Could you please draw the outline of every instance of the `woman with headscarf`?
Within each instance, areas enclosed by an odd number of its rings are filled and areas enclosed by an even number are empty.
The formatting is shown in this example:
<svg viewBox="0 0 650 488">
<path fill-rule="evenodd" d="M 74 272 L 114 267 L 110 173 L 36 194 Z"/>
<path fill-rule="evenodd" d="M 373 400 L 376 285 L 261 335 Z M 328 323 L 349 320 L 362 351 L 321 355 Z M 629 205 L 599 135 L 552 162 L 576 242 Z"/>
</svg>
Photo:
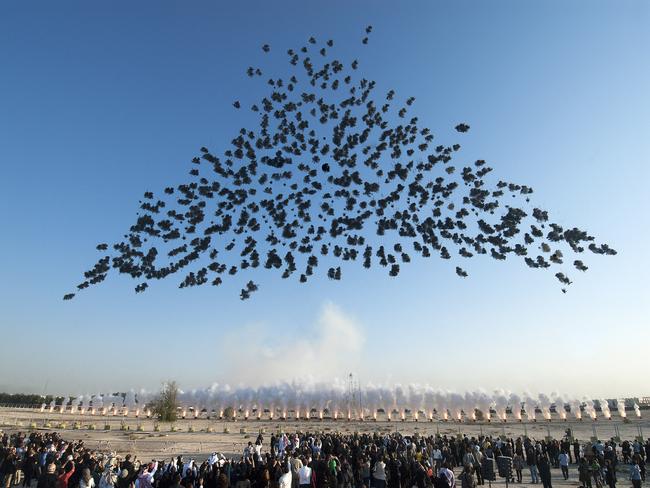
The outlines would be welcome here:
<svg viewBox="0 0 650 488">
<path fill-rule="evenodd" d="M 351 466 L 348 461 L 344 459 L 341 465 L 342 488 L 354 488 L 354 474 Z"/>
<path fill-rule="evenodd" d="M 441 485 L 450 488 L 456 488 L 456 486 L 454 474 L 448 463 L 444 462 L 442 466 L 439 470 L 437 476 L 437 480 L 442 481 Z"/>
<path fill-rule="evenodd" d="M 194 459 L 190 459 L 190 461 L 184 464 L 182 471 L 182 477 L 183 483 L 182 481 L 183 486 L 187 486 L 187 482 L 193 483 L 196 478 L 196 467 Z"/>
<path fill-rule="evenodd" d="M 153 488 L 153 478 L 158 466 L 158 462 L 155 461 L 142 468 L 141 472 L 138 476 L 136 482 L 136 488 Z"/>
<path fill-rule="evenodd" d="M 118 479 L 118 475 L 116 471 L 117 465 L 117 461 L 115 458 L 111 457 L 106 464 L 103 472 L 100 479 L 99 484 L 99 488 L 115 488 Z"/>
<path fill-rule="evenodd" d="M 95 483 L 90 470 L 89 468 L 84 468 L 82 471 L 80 480 L 79 481 L 79 488 L 95 488 Z"/>
</svg>

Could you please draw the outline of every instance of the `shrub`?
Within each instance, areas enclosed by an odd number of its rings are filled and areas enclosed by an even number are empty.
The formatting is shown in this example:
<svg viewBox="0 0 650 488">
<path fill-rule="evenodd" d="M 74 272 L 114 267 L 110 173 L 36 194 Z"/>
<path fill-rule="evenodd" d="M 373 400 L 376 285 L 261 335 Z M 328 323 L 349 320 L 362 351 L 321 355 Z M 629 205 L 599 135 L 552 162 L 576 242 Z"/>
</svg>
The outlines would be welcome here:
<svg viewBox="0 0 650 488">
<path fill-rule="evenodd" d="M 169 381 L 163 384 L 160 394 L 158 396 L 154 401 L 152 405 L 152 412 L 160 420 L 166 422 L 172 422 L 177 421 L 179 404 L 178 397 L 179 390 L 175 381 Z"/>
<path fill-rule="evenodd" d="M 223 413 L 224 419 L 229 420 L 231 420 L 235 418 L 235 415 L 236 413 L 233 407 L 227 407 L 224 411 Z"/>
</svg>

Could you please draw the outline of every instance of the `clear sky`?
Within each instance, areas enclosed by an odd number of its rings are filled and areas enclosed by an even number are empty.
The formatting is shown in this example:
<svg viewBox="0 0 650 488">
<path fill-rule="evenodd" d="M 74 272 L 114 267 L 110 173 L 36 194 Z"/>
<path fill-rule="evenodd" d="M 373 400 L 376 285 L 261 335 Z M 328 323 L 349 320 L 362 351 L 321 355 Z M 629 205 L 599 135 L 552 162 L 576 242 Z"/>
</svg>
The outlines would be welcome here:
<svg viewBox="0 0 650 488">
<path fill-rule="evenodd" d="M 650 124 L 650 4 L 646 1 L 376 1 L 154 1 L 2 2 L 0 8 L 0 205 L 3 223 L 0 240 L 0 390 L 73 394 L 156 386 L 171 377 L 185 387 L 205 386 L 214 381 L 258 383 L 295 377 L 335 378 L 355 370 L 363 382 L 419 382 L 450 389 L 501 388 L 599 396 L 650 394 L 647 384 L 650 308 L 648 279 Z M 453 126 L 462 120 L 473 127 L 463 138 L 462 159 L 486 159 L 504 179 L 532 185 L 534 202 L 548 209 L 557 222 L 581 226 L 619 251 L 616 257 L 585 256 L 590 272 L 577 277 L 568 294 L 562 294 L 552 273 L 532 270 L 514 259 L 504 263 L 478 258 L 466 264 L 470 279 L 456 278 L 453 263 L 432 259 L 403 266 L 399 279 L 389 279 L 384 270 L 347 269 L 341 283 L 321 277 L 305 286 L 264 271 L 261 289 L 251 300 L 240 302 L 237 283 L 178 290 L 177 279 L 162 281 L 136 297 L 131 280 L 115 276 L 66 303 L 61 300 L 96 258 L 95 243 L 117 241 L 132 222 L 142 193 L 182 182 L 199 147 L 223 148 L 246 120 L 230 106 L 235 98 L 256 95 L 243 70 L 262 61 L 262 43 L 282 52 L 302 45 L 310 35 L 330 39 L 360 58 L 364 76 L 376 80 L 379 88 L 417 97 L 416 112 L 441 141 L 456 142 Z M 359 40 L 367 23 L 375 26 L 370 45 L 362 49 Z"/>
</svg>

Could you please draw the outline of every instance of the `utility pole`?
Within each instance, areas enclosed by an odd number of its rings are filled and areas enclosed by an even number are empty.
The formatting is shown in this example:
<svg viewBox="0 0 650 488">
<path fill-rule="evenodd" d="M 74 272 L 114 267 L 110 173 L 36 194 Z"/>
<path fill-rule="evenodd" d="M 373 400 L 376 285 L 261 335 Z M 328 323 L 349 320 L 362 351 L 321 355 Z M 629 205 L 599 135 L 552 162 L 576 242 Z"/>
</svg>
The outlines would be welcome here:
<svg viewBox="0 0 650 488">
<path fill-rule="evenodd" d="M 353 374 L 349 372 L 348 381 L 348 415 L 349 419 L 350 419 L 352 412 L 352 408 L 354 404 L 354 393 Z"/>
<path fill-rule="evenodd" d="M 360 417 L 363 416 L 363 411 L 362 398 L 360 386 L 360 382 L 361 381 L 357 380 L 357 393 L 358 397 L 359 415 Z"/>
</svg>

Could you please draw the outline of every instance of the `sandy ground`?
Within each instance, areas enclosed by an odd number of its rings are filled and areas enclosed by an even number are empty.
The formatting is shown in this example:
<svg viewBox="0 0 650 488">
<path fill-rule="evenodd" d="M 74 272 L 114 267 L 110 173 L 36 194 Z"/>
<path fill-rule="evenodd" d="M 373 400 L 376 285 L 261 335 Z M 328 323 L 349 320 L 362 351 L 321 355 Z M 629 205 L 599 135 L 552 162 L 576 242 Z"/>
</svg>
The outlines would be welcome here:
<svg viewBox="0 0 650 488">
<path fill-rule="evenodd" d="M 384 421 L 281 420 L 255 419 L 231 421 L 204 418 L 179 420 L 173 424 L 156 422 L 145 418 L 51 413 L 28 409 L 0 408 L 0 426 L 5 432 L 28 431 L 33 429 L 62 431 L 65 438 L 82 439 L 89 447 L 104 451 L 129 452 L 137 454 L 141 459 L 163 459 L 180 454 L 202 460 L 215 451 L 230 455 L 239 455 L 248 441 L 254 441 L 258 433 L 292 432 L 395 432 L 411 435 L 416 433 L 427 436 L 438 433 L 450 435 L 465 434 L 470 436 L 482 434 L 495 436 L 504 435 L 511 437 L 526 436 L 541 439 L 549 435 L 556 438 L 564 436 L 566 428 L 571 428 L 575 437 L 581 441 L 588 442 L 593 436 L 605 440 L 618 436 L 622 439 L 633 439 L 640 435 L 646 437 L 650 432 L 650 421 L 643 419 L 634 419 L 624 422 L 619 418 L 577 421 L 554 419 L 550 421 L 475 422 L 467 423 L 436 421 Z"/>
</svg>

